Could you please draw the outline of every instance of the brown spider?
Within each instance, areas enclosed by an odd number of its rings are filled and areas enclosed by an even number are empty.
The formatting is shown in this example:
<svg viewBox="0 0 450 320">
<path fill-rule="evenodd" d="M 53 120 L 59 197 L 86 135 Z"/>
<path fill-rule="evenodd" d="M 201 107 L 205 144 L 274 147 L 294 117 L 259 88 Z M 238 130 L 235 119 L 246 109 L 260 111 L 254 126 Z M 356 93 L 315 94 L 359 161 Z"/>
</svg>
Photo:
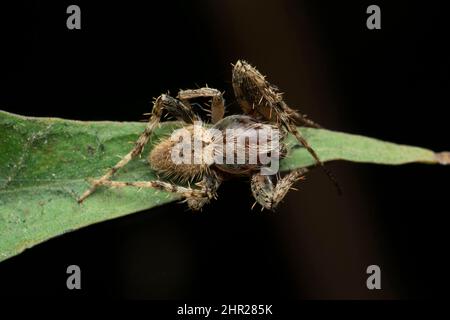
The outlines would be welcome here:
<svg viewBox="0 0 450 320">
<path fill-rule="evenodd" d="M 82 202 L 100 186 L 121 187 L 130 186 L 142 188 L 154 188 L 182 195 L 192 210 L 199 210 L 214 197 L 222 181 L 235 176 L 251 176 L 251 190 L 256 201 L 264 208 L 273 210 L 297 181 L 302 179 L 307 170 L 305 168 L 294 170 L 281 178 L 275 172 L 270 175 L 261 173 L 261 156 L 277 154 L 281 158 L 285 156 L 284 138 L 287 132 L 291 133 L 309 152 L 337 186 L 335 179 L 322 163 L 315 152 L 297 129 L 295 122 L 300 122 L 304 125 L 315 127 L 319 126 L 299 113 L 291 109 L 283 100 L 281 92 L 267 81 L 263 75 L 245 61 L 240 60 L 233 66 L 232 81 L 235 96 L 245 115 L 233 115 L 224 118 L 224 100 L 221 92 L 215 89 L 206 87 L 192 90 L 180 90 L 176 98 L 163 94 L 155 100 L 152 112 L 147 126 L 135 144 L 134 148 L 100 178 L 92 181 L 91 187 L 83 193 L 78 202 Z M 169 182 L 157 180 L 152 181 L 130 182 L 111 181 L 112 176 L 132 159 L 141 154 L 151 135 L 160 122 L 163 110 L 185 123 L 184 129 L 190 134 L 199 129 L 204 137 L 208 127 L 200 123 L 200 118 L 192 109 L 192 99 L 203 98 L 211 98 L 210 108 L 212 127 L 221 134 L 231 129 L 242 129 L 244 133 L 253 130 L 260 135 L 262 131 L 277 129 L 281 132 L 276 141 L 272 138 L 265 143 L 251 143 L 246 140 L 241 144 L 247 156 L 251 150 L 258 149 L 256 162 L 237 162 L 235 156 L 233 162 L 202 161 L 194 163 L 176 163 L 171 156 L 179 139 L 167 138 L 158 143 L 150 153 L 148 160 L 151 167 L 156 172 L 179 182 L 194 181 L 196 187 L 182 186 Z M 233 136 L 227 135 L 217 138 L 199 138 L 202 146 L 219 143 L 230 144 L 239 140 L 239 133 Z M 225 159 L 231 153 L 236 154 L 234 149 L 219 152 L 219 158 Z M 189 159 L 195 158 L 193 149 L 188 155 Z"/>
</svg>

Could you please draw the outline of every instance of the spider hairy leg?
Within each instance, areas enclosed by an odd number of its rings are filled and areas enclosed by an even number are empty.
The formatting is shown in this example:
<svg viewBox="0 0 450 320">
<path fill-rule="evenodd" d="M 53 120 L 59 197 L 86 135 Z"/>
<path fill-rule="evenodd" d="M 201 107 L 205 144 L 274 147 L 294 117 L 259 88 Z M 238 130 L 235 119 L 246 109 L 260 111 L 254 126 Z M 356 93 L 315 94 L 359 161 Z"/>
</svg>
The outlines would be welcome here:
<svg viewBox="0 0 450 320">
<path fill-rule="evenodd" d="M 283 100 L 283 95 L 276 86 L 270 84 L 262 74 L 255 68 L 245 61 L 239 60 L 234 66 L 232 75 L 233 87 L 236 97 L 244 112 L 258 119 L 263 119 L 275 123 L 279 126 L 282 126 L 298 140 L 301 145 L 307 149 L 316 162 L 322 169 L 336 188 L 339 194 L 343 193 L 336 179 L 329 169 L 325 167 L 324 163 L 320 159 L 315 151 L 309 144 L 297 128 L 295 119 L 309 126 L 316 127 L 320 127 L 318 124 L 308 119 L 303 115 L 289 107 Z"/>
<path fill-rule="evenodd" d="M 81 203 L 95 191 L 99 185 L 102 185 L 106 181 L 112 178 L 115 173 L 129 163 L 134 158 L 141 154 L 151 135 L 158 125 L 161 119 L 162 112 L 164 108 L 175 109 L 174 104 L 177 100 L 167 95 L 163 94 L 154 101 L 154 104 L 150 118 L 144 131 L 137 140 L 133 149 L 127 154 L 115 165 L 111 168 L 100 178 L 92 183 L 89 189 L 88 189 L 82 194 L 78 200 L 78 203 Z"/>
<path fill-rule="evenodd" d="M 189 103 L 181 101 L 168 95 L 164 95 L 164 110 L 169 114 L 173 116 L 178 120 L 191 124 L 200 119 L 194 111 Z"/>
<path fill-rule="evenodd" d="M 206 87 L 196 89 L 180 90 L 177 96 L 177 98 L 189 106 L 189 100 L 197 98 L 206 97 L 211 97 L 211 120 L 213 124 L 214 124 L 220 120 L 224 117 L 225 107 L 225 102 L 222 94 L 219 90 L 212 88 Z"/>
<path fill-rule="evenodd" d="M 217 190 L 220 185 L 221 181 L 218 177 L 204 177 L 204 179 L 196 184 L 197 188 L 181 186 L 168 182 L 158 180 L 148 181 L 135 181 L 131 182 L 104 180 L 96 180 L 92 181 L 99 186 L 105 186 L 117 188 L 127 187 L 150 188 L 160 190 L 177 194 L 185 198 L 185 202 L 188 204 L 189 208 L 195 211 L 201 210 L 203 206 L 213 199 L 217 197 Z"/>
<path fill-rule="evenodd" d="M 322 169 L 333 184 L 340 195 L 342 194 L 342 191 L 339 184 L 337 180 L 333 174 L 325 165 L 320 159 L 315 150 L 311 147 L 307 141 L 302 135 L 295 125 L 291 123 L 288 123 L 286 127 L 289 132 L 294 135 L 297 140 L 301 143 L 303 147 L 307 149 L 307 150 L 315 160 L 316 162 Z"/>
<path fill-rule="evenodd" d="M 293 185 L 298 181 L 304 179 L 304 175 L 307 171 L 307 168 L 303 168 L 292 171 L 282 178 L 277 181 L 276 185 L 274 185 L 270 176 L 258 174 L 253 175 L 251 182 L 251 187 L 252 193 L 256 201 L 261 205 L 263 209 L 274 210 L 286 195 L 290 189 L 293 189 Z"/>
<path fill-rule="evenodd" d="M 297 111 L 294 111 L 293 117 L 302 125 L 306 127 L 309 127 L 321 129 L 324 127 L 321 125 L 309 119 L 306 115 L 302 114 Z"/>
</svg>

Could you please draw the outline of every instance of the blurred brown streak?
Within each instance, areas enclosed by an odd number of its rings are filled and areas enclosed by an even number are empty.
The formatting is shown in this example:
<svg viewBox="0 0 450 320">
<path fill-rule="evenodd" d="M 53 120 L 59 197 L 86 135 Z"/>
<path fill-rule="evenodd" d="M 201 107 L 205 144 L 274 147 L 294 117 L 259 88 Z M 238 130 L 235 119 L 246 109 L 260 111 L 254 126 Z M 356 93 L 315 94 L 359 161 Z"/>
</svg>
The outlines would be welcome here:
<svg viewBox="0 0 450 320">
<path fill-rule="evenodd" d="M 281 241 L 299 289 L 312 298 L 353 298 L 396 298 L 395 290 L 390 286 L 389 279 L 382 278 L 383 291 L 379 292 L 369 291 L 366 287 L 366 269 L 368 265 L 377 264 L 382 268 L 389 258 L 381 255 L 376 237 L 378 233 L 370 213 L 375 205 L 374 200 L 368 196 L 369 190 L 348 165 L 331 165 L 344 189 L 344 196 L 338 197 L 320 170 L 314 171 L 300 187 L 301 191 L 289 195 L 277 214 L 285 216 L 278 225 Z M 285 93 L 287 103 L 309 115 L 314 120 L 329 128 L 344 130 L 335 106 L 341 104 L 333 94 L 330 80 L 331 72 L 327 65 L 327 53 L 320 50 L 319 41 L 314 32 L 314 26 L 301 3 L 284 0 L 264 1 L 264 6 L 258 1 L 245 1 L 231 0 L 218 3 L 209 1 L 205 3 L 211 26 L 218 35 L 217 44 L 224 66 L 239 59 L 245 59 L 254 65 Z"/>
</svg>

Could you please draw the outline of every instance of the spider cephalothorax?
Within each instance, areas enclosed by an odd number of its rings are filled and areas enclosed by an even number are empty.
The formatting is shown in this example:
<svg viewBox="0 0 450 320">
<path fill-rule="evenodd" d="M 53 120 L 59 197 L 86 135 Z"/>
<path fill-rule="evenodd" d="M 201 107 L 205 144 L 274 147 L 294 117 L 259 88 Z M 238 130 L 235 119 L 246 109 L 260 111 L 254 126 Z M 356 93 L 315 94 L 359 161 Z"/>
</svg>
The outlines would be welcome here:
<svg viewBox="0 0 450 320">
<path fill-rule="evenodd" d="M 289 107 L 284 101 L 281 92 L 267 81 L 256 69 L 246 62 L 240 60 L 233 67 L 232 79 L 235 96 L 244 113 L 243 115 L 233 115 L 224 118 L 224 101 L 221 91 L 208 87 L 192 90 L 181 90 L 176 98 L 163 94 L 155 100 L 151 116 L 146 128 L 137 141 L 135 147 L 101 178 L 93 181 L 91 187 L 79 199 L 80 203 L 94 192 L 98 186 L 154 188 L 183 195 L 191 210 L 198 210 L 216 196 L 217 190 L 224 180 L 234 176 L 251 176 L 251 188 L 254 198 L 263 208 L 274 209 L 284 197 L 294 183 L 303 178 L 306 169 L 298 169 L 290 172 L 280 179 L 277 173 L 277 162 L 287 154 L 284 139 L 287 133 L 293 134 L 297 139 L 311 154 L 319 165 L 324 166 L 317 155 L 297 129 L 295 122 L 317 127 L 315 123 Z M 165 111 L 184 123 L 183 128 L 162 140 L 152 149 L 148 158 L 150 166 L 160 176 L 164 176 L 166 180 L 128 182 L 110 181 L 111 176 L 132 159 L 140 154 Z M 211 98 L 210 110 L 212 124 L 206 125 L 193 110 L 191 103 L 194 98 Z M 334 181 L 329 171 L 325 169 L 330 178 Z"/>
</svg>

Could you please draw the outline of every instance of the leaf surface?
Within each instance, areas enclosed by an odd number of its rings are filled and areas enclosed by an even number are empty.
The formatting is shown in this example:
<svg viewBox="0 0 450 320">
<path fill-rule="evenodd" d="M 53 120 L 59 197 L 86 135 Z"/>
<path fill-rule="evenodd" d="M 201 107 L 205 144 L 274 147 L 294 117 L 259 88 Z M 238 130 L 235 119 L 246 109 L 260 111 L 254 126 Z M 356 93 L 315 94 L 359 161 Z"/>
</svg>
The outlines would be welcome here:
<svg viewBox="0 0 450 320">
<path fill-rule="evenodd" d="M 115 218 L 161 205 L 179 199 L 176 195 L 150 189 L 140 190 L 133 188 L 110 189 L 102 187 L 82 204 L 78 204 L 76 199 L 88 186 L 87 179 L 100 176 L 132 148 L 133 143 L 145 127 L 145 123 L 119 122 L 85 122 L 52 118 L 36 118 L 20 116 L 0 111 L 0 261 L 18 254 L 24 250 L 53 237 L 99 222 Z M 416 162 L 447 164 L 450 157 L 448 153 L 437 154 L 427 149 L 393 144 L 366 137 L 321 129 L 301 128 L 302 132 L 323 161 L 339 160 L 394 165 Z M 171 122 L 163 124 L 153 135 L 141 158 L 136 159 L 131 162 L 115 176 L 114 180 L 131 181 L 156 179 L 155 173 L 151 171 L 146 159 L 149 152 L 154 144 L 171 133 L 179 124 Z M 290 136 L 288 157 L 281 162 L 281 168 L 285 170 L 313 165 L 314 161 L 304 149 L 299 147 Z"/>
</svg>

